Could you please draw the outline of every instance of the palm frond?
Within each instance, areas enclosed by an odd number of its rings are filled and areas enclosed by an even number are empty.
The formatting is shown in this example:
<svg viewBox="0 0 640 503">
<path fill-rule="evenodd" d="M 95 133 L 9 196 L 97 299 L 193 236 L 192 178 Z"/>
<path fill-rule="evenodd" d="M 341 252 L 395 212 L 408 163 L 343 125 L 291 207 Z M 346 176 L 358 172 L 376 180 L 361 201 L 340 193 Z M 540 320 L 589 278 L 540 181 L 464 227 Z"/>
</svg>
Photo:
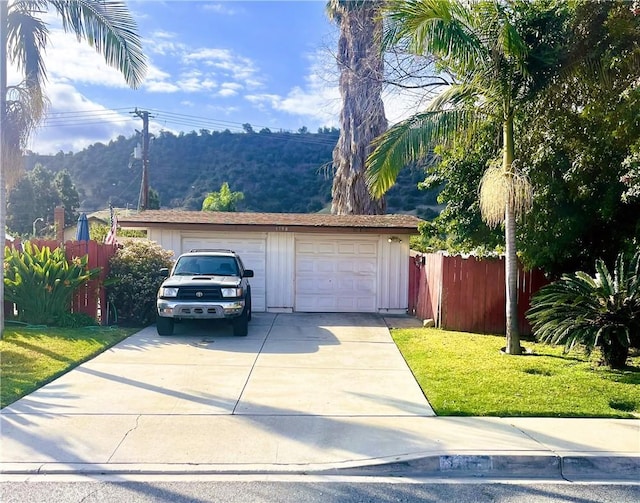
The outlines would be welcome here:
<svg viewBox="0 0 640 503">
<path fill-rule="evenodd" d="M 43 57 L 48 37 L 48 30 L 45 23 L 33 15 L 33 10 L 39 4 L 32 2 L 18 1 L 10 5 L 7 17 L 7 56 L 25 76 L 26 85 L 39 88 L 41 94 L 46 76 L 46 69 Z"/>
<path fill-rule="evenodd" d="M 482 93 L 482 89 L 472 83 L 462 82 L 463 83 L 452 84 L 448 86 L 433 99 L 429 104 L 426 111 L 431 112 L 436 112 L 453 108 L 460 109 L 465 107 L 465 105 L 474 106 L 478 105 L 478 96 Z"/>
<path fill-rule="evenodd" d="M 640 291 L 637 287 L 640 270 L 640 252 L 636 252 L 630 261 L 626 262 L 624 254 L 618 255 L 613 276 L 602 259 L 596 262 L 594 277 L 583 271 L 563 275 L 561 279 L 542 288 L 532 299 L 532 306 L 526 314 L 538 339 L 548 344 L 564 344 L 567 350 L 578 344 L 584 345 L 587 351 L 599 346 L 604 350 L 616 344 L 626 349 L 634 343 L 633 334 L 640 330 Z"/>
<path fill-rule="evenodd" d="M 390 0 L 385 6 L 384 10 L 388 22 L 383 39 L 383 47 L 390 47 L 404 41 L 409 50 L 417 54 L 430 54 L 447 61 L 447 66 L 468 68 L 484 57 L 484 48 L 472 26 L 470 10 L 460 2 L 453 2 L 446 0 Z"/>
<path fill-rule="evenodd" d="M 367 170 L 366 177 L 368 186 L 372 195 L 377 198 L 381 197 L 394 184 L 400 170 L 410 163 L 427 157 L 436 145 L 453 141 L 455 132 L 466 130 L 477 118 L 474 113 L 466 110 L 453 109 L 444 111 L 433 111 L 416 114 L 408 119 L 395 125 L 373 142 L 374 149 L 367 159 Z"/>
<path fill-rule="evenodd" d="M 97 52 L 103 55 L 107 64 L 121 71 L 128 85 L 134 88 L 139 87 L 143 81 L 146 73 L 147 66 L 140 39 L 136 30 L 136 24 L 124 2 L 104 0 L 51 0 L 51 4 L 55 7 L 61 19 L 65 31 L 74 33 L 79 40 L 84 39 L 95 48 Z"/>
</svg>

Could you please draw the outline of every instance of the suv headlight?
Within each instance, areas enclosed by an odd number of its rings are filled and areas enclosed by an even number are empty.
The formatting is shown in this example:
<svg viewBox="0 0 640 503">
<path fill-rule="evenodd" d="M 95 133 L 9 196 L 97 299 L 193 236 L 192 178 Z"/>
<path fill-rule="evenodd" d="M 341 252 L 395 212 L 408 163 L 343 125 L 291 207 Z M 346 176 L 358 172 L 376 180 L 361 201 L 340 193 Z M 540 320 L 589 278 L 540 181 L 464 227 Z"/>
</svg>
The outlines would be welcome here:
<svg viewBox="0 0 640 503">
<path fill-rule="evenodd" d="M 178 293 L 178 288 L 176 287 L 162 287 L 160 290 L 160 296 L 163 297 L 169 298 L 173 297 L 177 297 Z"/>
<path fill-rule="evenodd" d="M 243 288 L 221 288 L 221 292 L 223 297 L 242 297 L 243 295 Z"/>
</svg>

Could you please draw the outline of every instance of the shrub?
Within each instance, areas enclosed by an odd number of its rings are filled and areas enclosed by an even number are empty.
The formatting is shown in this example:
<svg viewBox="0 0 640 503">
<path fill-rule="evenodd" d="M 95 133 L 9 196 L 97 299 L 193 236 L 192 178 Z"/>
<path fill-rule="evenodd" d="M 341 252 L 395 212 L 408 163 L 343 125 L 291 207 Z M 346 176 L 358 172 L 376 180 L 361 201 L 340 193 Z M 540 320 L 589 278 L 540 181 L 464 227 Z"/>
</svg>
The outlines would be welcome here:
<svg viewBox="0 0 640 503">
<path fill-rule="evenodd" d="M 92 317 L 85 313 L 73 313 L 67 312 L 56 318 L 56 325 L 60 327 L 71 328 L 79 328 L 98 325 L 97 321 Z"/>
<path fill-rule="evenodd" d="M 596 273 L 593 277 L 583 271 L 563 275 L 560 280 L 544 287 L 532 298 L 532 306 L 527 315 L 537 338 L 543 342 L 551 344 L 564 344 L 568 351 L 578 344 L 582 344 L 589 352 L 596 347 L 601 348 L 605 365 L 618 369 L 624 368 L 630 347 L 637 347 L 640 343 L 640 252 L 636 252 L 628 263 L 622 253 L 618 255 L 613 276 L 601 259 L 596 262 Z"/>
<path fill-rule="evenodd" d="M 36 324 L 59 325 L 61 320 L 70 312 L 71 300 L 76 289 L 99 274 L 101 268 L 87 269 L 88 256 L 75 258 L 69 263 L 63 250 L 59 248 L 52 250 L 48 247 L 39 248 L 29 242 L 24 242 L 24 252 L 5 247 L 5 296 L 7 300 L 16 304 L 20 321 Z"/>
<path fill-rule="evenodd" d="M 155 321 L 156 311 L 155 305 L 157 291 L 163 279 L 159 274 L 159 270 L 164 267 L 171 267 L 173 252 L 162 249 L 157 243 L 146 240 L 128 242 L 123 248 L 119 249 L 110 261 L 110 271 L 107 280 L 107 293 L 109 301 L 115 306 L 119 323 L 138 326 L 146 325 Z"/>
</svg>

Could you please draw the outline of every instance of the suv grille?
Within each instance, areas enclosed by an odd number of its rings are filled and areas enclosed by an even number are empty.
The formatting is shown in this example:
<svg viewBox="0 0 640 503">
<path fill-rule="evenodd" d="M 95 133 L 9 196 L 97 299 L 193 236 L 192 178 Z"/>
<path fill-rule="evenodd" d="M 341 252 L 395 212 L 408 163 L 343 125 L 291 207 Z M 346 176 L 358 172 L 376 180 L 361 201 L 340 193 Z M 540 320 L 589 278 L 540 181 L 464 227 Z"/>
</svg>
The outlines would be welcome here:
<svg viewBox="0 0 640 503">
<path fill-rule="evenodd" d="M 221 290 L 219 286 L 181 286 L 179 289 L 177 298 L 181 300 L 196 301 L 201 301 L 203 302 L 215 300 L 221 300 L 222 298 Z M 197 293 L 201 293 L 203 295 L 197 295 Z"/>
</svg>

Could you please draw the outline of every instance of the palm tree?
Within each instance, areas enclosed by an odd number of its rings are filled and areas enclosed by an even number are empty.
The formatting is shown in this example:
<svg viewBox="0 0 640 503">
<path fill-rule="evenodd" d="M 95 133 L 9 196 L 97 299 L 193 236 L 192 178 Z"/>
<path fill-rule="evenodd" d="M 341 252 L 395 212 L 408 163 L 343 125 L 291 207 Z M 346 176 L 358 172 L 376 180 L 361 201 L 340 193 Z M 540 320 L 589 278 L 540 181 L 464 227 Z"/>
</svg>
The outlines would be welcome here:
<svg viewBox="0 0 640 503">
<path fill-rule="evenodd" d="M 481 212 L 484 220 L 492 227 L 504 223 L 506 250 L 506 353 L 521 354 L 517 314 L 517 262 L 515 238 L 516 219 L 530 207 L 532 196 L 530 183 L 515 159 L 514 136 L 514 118 L 518 109 L 541 84 L 540 75 L 549 78 L 551 72 L 531 71 L 533 63 L 529 56 L 530 49 L 516 27 L 517 13 L 525 4 L 506 0 L 481 1 L 447 0 L 391 0 L 385 7 L 389 25 L 385 35 L 385 44 L 404 44 L 415 54 L 431 54 L 435 56 L 437 68 L 452 75 L 456 81 L 444 89 L 430 104 L 425 111 L 395 125 L 375 141 L 375 148 L 367 162 L 367 180 L 373 195 L 381 196 L 394 184 L 400 170 L 410 162 L 427 157 L 438 144 L 452 144 L 466 140 L 479 125 L 490 119 L 497 120 L 502 126 L 500 155 L 488 168 L 481 182 L 479 193 Z"/>
<path fill-rule="evenodd" d="M 333 153 L 333 164 L 335 171 L 332 190 L 332 214 L 382 214 L 386 211 L 383 197 L 372 198 L 367 187 L 365 175 L 365 162 L 370 150 L 371 141 L 387 129 L 387 122 L 381 97 L 383 74 L 383 61 L 380 49 L 382 22 L 379 13 L 382 2 L 378 0 L 330 0 L 327 5 L 327 15 L 341 27 L 338 45 L 337 62 L 340 73 L 340 91 L 342 99 L 342 107 L 340 115 L 340 135 Z"/>
<path fill-rule="evenodd" d="M 2 125 L 0 141 L 0 262 L 4 263 L 4 252 L 6 209 L 6 192 L 8 176 L 18 171 L 21 152 L 26 145 L 30 134 L 43 117 L 47 102 L 43 87 L 46 80 L 46 67 L 44 63 L 44 52 L 48 43 L 48 29 L 39 15 L 51 8 L 55 9 L 62 22 L 63 29 L 76 35 L 78 40 L 84 40 L 96 49 L 110 66 L 119 69 L 130 86 L 135 89 L 142 83 L 146 70 L 146 63 L 136 25 L 124 2 L 113 0 L 15 0 L 0 2 L 0 121 Z M 6 72 L 8 60 L 22 73 L 24 79 L 20 85 L 7 87 Z M 0 299 L 4 300 L 4 270 L 0 267 Z M 0 302 L 0 335 L 4 328 L 3 302 Z"/>
<path fill-rule="evenodd" d="M 622 253 L 618 255 L 613 275 L 602 260 L 597 260 L 595 266 L 596 275 L 592 276 L 582 271 L 563 275 L 561 279 L 542 288 L 532 299 L 532 305 L 527 314 L 538 339 L 548 344 L 564 344 L 567 351 L 580 344 L 589 352 L 600 346 L 605 364 L 616 369 L 624 369 L 630 348 L 640 346 L 640 252 L 636 252 L 630 260 Z"/>
</svg>

